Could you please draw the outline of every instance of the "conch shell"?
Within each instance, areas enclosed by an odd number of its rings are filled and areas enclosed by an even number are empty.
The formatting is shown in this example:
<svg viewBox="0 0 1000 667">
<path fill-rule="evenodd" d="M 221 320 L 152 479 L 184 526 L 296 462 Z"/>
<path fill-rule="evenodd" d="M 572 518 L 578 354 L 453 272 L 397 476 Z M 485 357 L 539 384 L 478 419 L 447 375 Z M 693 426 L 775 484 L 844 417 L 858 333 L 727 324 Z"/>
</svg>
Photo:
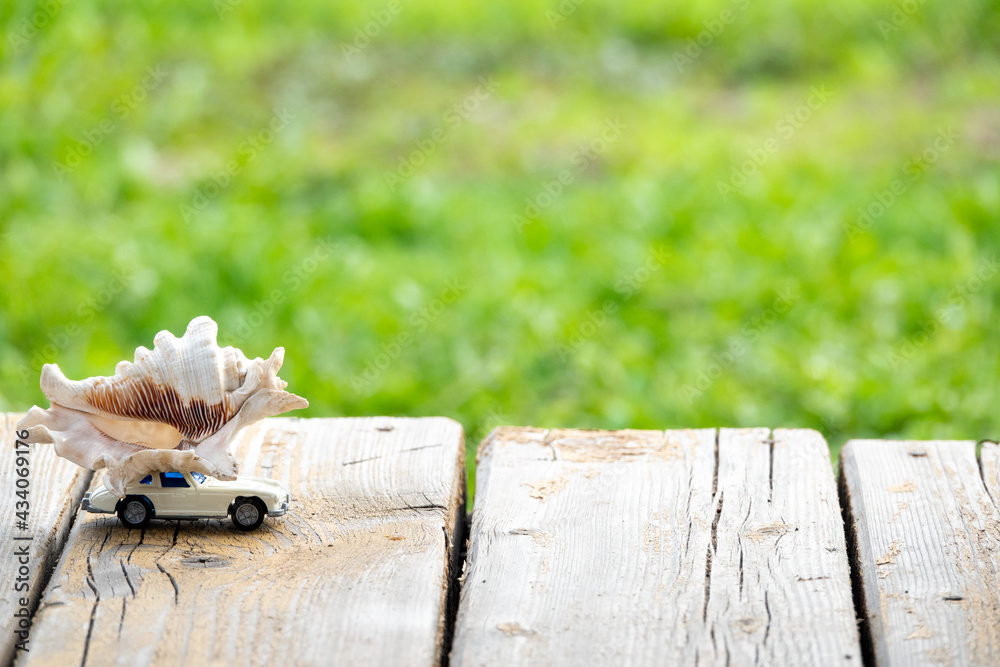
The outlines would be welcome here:
<svg viewBox="0 0 1000 667">
<path fill-rule="evenodd" d="M 80 381 L 69 381 L 54 363 L 42 368 L 40 387 L 52 405 L 47 411 L 33 406 L 16 428 L 29 431 L 28 443 L 54 443 L 57 454 L 93 471 L 107 467 L 104 484 L 113 493 L 123 496 L 127 485 L 155 471 L 196 471 L 225 480 L 235 479 L 237 465 L 227 448 L 238 430 L 261 419 L 308 406 L 308 401 L 284 390 L 288 384 L 277 377 L 285 351 L 278 346 L 267 360 L 249 358 L 233 347 L 220 348 L 217 343 L 218 325 L 205 315 L 191 321 L 181 339 L 164 330 L 154 338 L 154 350 L 138 347 L 133 362 L 120 361 L 113 377 L 95 377 Z"/>
</svg>

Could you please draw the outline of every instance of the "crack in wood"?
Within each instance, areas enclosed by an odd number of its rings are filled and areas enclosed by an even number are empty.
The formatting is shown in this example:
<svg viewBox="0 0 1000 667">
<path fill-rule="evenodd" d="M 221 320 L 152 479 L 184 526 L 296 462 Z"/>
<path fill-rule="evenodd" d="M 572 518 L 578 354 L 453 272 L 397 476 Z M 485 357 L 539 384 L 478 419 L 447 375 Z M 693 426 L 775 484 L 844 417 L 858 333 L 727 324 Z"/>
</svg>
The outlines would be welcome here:
<svg viewBox="0 0 1000 667">
<path fill-rule="evenodd" d="M 772 618 L 769 602 L 769 595 L 767 590 L 765 588 L 764 595 L 764 605 L 767 618 L 767 623 L 766 621 L 764 636 L 762 644 L 766 646 L 768 641 Z"/>
<path fill-rule="evenodd" d="M 366 457 L 368 458 L 359 459 L 342 463 L 343 466 L 348 466 L 379 459 L 381 456 Z"/>
<path fill-rule="evenodd" d="M 137 597 L 136 596 L 136 590 L 132 583 L 127 570 L 125 562 L 120 562 L 121 569 L 124 576 L 126 582 L 131 592 L 133 598 Z"/>
<path fill-rule="evenodd" d="M 85 638 L 80 667 L 85 667 L 87 660 L 90 644 L 95 622 L 97 607 L 99 600 L 96 600 L 92 608 L 88 626 L 87 633 Z"/>
<path fill-rule="evenodd" d="M 125 620 L 126 609 L 127 605 L 127 598 L 122 597 L 122 607 L 119 619 L 118 632 L 118 638 L 120 639 Z"/>
<path fill-rule="evenodd" d="M 174 602 L 176 606 L 179 598 L 179 589 L 176 581 L 172 575 L 158 562 L 155 563 L 160 572 L 167 576 L 174 590 Z"/>
<path fill-rule="evenodd" d="M 88 576 L 86 582 L 96 596 L 91 610 L 89 622 L 84 644 L 80 666 L 85 667 L 89 650 L 90 643 L 93 632 L 96 616 L 97 608 L 100 602 L 101 597 L 96 585 L 94 578 L 91 560 L 88 554 L 87 561 L 87 566 Z"/>
<path fill-rule="evenodd" d="M 385 512 L 401 512 L 409 510 L 413 511 L 430 510 L 448 510 L 445 506 L 438 504 L 427 504 L 423 505 L 406 505 L 399 507 L 387 508 Z"/>
<path fill-rule="evenodd" d="M 430 445 L 414 447 L 400 450 L 400 452 L 408 452 L 424 450 L 429 449 L 439 448 L 444 445 L 440 443 L 438 444 Z"/>
<path fill-rule="evenodd" d="M 741 599 L 743 594 L 744 574 L 744 553 L 741 535 L 737 534 L 737 546 L 739 553 L 738 582 L 738 586 Z"/>
<path fill-rule="evenodd" d="M 107 525 L 104 539 L 102 542 L 101 547 L 96 551 L 102 552 L 107 543 L 111 535 L 113 529 L 111 525 Z"/>
<path fill-rule="evenodd" d="M 715 435 L 714 452 L 714 464 L 711 494 L 715 508 L 711 531 L 711 537 L 706 557 L 705 580 L 705 598 L 703 612 L 703 622 L 707 622 L 709 605 L 711 596 L 711 575 L 713 556 L 717 546 L 717 532 L 719 520 L 722 512 L 723 494 L 718 492 L 719 460 L 719 443 L 720 433 L 717 428 Z M 714 628 L 712 637 L 714 643 Z"/>
<path fill-rule="evenodd" d="M 770 437 L 762 442 L 768 445 L 769 454 L 768 487 L 769 491 L 768 500 L 769 504 L 773 502 L 774 492 L 774 487 L 773 483 L 774 479 L 774 465 L 775 443 L 774 437 Z"/>
</svg>

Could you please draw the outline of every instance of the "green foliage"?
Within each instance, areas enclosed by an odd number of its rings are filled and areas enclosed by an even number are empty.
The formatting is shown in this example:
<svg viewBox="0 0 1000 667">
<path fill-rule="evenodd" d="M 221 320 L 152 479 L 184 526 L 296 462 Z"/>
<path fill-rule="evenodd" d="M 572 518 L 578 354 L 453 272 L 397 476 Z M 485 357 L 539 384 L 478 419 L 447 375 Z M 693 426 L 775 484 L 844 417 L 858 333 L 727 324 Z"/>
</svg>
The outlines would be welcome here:
<svg viewBox="0 0 1000 667">
<path fill-rule="evenodd" d="M 453 416 L 465 425 L 470 449 L 494 425 L 659 428 L 753 425 L 819 428 L 836 448 L 849 437 L 981 438 L 998 436 L 996 381 L 1000 186 L 998 19 L 997 2 L 724 2 L 671 3 L 519 0 L 485 4 L 418 1 L 287 3 L 217 2 L 9 3 L 0 10 L 0 276 L 6 297 L 0 313 L 0 409 L 19 410 L 44 401 L 37 384 L 41 363 L 56 361 L 70 378 L 104 374 L 164 327 L 178 334 L 194 315 L 209 314 L 221 324 L 221 342 L 264 357 L 278 344 L 288 349 L 282 376 L 312 403 L 305 416 L 388 414 Z"/>
</svg>

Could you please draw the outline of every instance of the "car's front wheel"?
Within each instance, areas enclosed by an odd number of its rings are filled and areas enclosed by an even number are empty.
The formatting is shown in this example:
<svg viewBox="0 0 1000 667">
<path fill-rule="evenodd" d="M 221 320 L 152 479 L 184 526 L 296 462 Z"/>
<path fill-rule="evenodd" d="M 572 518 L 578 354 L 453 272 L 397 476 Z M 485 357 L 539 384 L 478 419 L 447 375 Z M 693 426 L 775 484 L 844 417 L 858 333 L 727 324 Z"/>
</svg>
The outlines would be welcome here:
<svg viewBox="0 0 1000 667">
<path fill-rule="evenodd" d="M 231 516 L 234 527 L 242 531 L 250 531 L 254 530 L 260 526 L 266 513 L 266 508 L 261 500 L 257 498 L 237 498 L 232 505 Z"/>
<path fill-rule="evenodd" d="M 142 496 L 126 496 L 123 500 L 119 502 L 117 510 L 118 517 L 122 524 L 131 529 L 144 529 L 153 515 L 153 508 L 148 499 Z"/>
</svg>

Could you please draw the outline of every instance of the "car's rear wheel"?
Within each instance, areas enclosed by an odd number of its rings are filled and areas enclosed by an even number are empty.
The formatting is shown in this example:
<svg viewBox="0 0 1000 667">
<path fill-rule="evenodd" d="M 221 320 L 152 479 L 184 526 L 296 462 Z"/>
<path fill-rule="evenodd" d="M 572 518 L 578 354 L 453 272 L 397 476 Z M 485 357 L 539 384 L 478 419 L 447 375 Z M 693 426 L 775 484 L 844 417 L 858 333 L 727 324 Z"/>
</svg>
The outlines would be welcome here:
<svg viewBox="0 0 1000 667">
<path fill-rule="evenodd" d="M 232 505 L 231 516 L 234 527 L 242 531 L 252 531 L 259 527 L 263 521 L 266 512 L 266 508 L 261 500 L 257 498 L 237 498 Z"/>
<path fill-rule="evenodd" d="M 153 515 L 153 509 L 152 505 L 148 499 L 142 496 L 126 496 L 123 500 L 119 502 L 117 510 L 118 517 L 122 524 L 131 529 L 144 529 Z"/>
</svg>

